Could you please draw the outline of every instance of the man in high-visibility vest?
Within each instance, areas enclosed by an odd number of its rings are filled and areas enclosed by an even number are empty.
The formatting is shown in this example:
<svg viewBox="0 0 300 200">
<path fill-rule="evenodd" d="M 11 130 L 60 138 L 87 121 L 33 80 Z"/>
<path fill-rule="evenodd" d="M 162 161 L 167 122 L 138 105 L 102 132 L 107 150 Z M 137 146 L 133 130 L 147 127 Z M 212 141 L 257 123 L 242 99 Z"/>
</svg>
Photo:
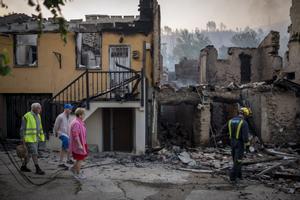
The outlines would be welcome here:
<svg viewBox="0 0 300 200">
<path fill-rule="evenodd" d="M 21 167 L 21 171 L 26 172 L 31 172 L 31 171 L 28 167 L 27 169 L 27 164 L 29 160 L 31 156 L 35 166 L 36 170 L 36 174 L 43 175 L 46 173 L 40 169 L 38 162 L 38 143 L 40 142 L 44 142 L 45 140 L 45 135 L 44 135 L 42 123 L 40 114 L 42 110 L 41 104 L 37 103 L 33 103 L 31 106 L 31 111 L 27 112 L 23 117 L 22 119 L 22 123 L 20 131 L 21 139 L 22 137 L 23 144 L 26 148 L 28 152 L 28 154 L 27 158 L 25 158 L 23 163 Z"/>
<path fill-rule="evenodd" d="M 228 121 L 227 128 L 229 135 L 230 142 L 232 150 L 233 165 L 232 169 L 230 173 L 230 180 L 234 182 L 235 182 L 237 178 L 242 179 L 242 161 L 244 154 L 245 149 L 250 147 L 249 138 L 249 129 L 247 121 L 244 119 L 251 115 L 251 111 L 249 108 L 243 107 L 239 109 L 239 115 L 235 117 Z"/>
</svg>

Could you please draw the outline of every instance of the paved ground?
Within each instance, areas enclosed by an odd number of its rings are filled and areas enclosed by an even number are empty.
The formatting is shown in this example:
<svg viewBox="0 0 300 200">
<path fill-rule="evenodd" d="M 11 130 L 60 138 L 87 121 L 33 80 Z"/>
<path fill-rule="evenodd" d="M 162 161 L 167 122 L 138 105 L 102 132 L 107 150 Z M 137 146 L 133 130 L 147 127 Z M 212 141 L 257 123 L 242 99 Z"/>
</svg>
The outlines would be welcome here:
<svg viewBox="0 0 300 200">
<path fill-rule="evenodd" d="M 88 177 L 86 180 L 80 182 L 74 179 L 69 171 L 62 171 L 57 175 L 55 180 L 43 186 L 33 186 L 25 182 L 17 172 L 7 157 L 4 152 L 0 152 L 0 191 L 1 199 L 6 200 L 30 199 L 31 200 L 57 200 L 86 199 L 90 200 L 97 199 L 130 199 L 139 200 L 143 199 L 154 200 L 162 200 L 166 199 L 179 200 L 184 199 L 188 200 L 229 199 L 249 199 L 253 200 L 264 199 L 280 200 L 291 199 L 300 199 L 300 194 L 287 194 L 279 191 L 254 182 L 244 181 L 236 186 L 231 185 L 225 177 L 206 174 L 198 174 L 176 170 L 173 166 L 167 164 L 153 163 L 146 163 L 122 162 L 113 158 L 107 157 L 101 157 L 98 159 L 88 160 L 85 164 L 84 174 Z M 34 175 L 32 172 L 27 174 L 31 180 L 37 183 L 43 182 L 53 175 L 57 169 L 57 153 L 51 153 L 40 161 L 42 168 L 48 173 L 45 177 Z M 7 167 L 17 176 L 15 177 L 11 174 Z M 31 162 L 30 168 L 34 169 Z"/>
</svg>

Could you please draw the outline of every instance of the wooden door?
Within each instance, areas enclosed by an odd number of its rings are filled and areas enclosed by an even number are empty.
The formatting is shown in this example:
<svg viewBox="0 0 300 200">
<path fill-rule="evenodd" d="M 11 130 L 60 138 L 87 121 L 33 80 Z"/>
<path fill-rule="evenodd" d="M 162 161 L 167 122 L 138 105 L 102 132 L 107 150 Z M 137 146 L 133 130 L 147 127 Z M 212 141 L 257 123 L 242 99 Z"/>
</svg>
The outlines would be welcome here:
<svg viewBox="0 0 300 200">
<path fill-rule="evenodd" d="M 133 128 L 134 122 L 133 113 L 133 109 L 129 108 L 112 108 L 110 109 L 103 109 L 103 121 L 104 139 L 103 137 L 104 145 L 104 151 L 112 151 L 131 152 L 133 149 Z"/>
</svg>

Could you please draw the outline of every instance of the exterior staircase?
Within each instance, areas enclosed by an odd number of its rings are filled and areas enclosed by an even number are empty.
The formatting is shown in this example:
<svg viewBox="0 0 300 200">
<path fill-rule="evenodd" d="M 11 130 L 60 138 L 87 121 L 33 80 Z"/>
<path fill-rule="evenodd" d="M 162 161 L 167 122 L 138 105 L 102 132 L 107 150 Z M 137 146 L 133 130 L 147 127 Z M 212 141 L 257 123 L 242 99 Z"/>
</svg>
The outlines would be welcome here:
<svg viewBox="0 0 300 200">
<path fill-rule="evenodd" d="M 106 71 L 87 69 L 81 74 L 50 99 L 42 105 L 47 111 L 47 113 L 51 113 L 48 120 L 53 124 L 57 115 L 63 111 L 63 105 L 66 103 L 70 103 L 74 106 L 74 110 L 78 107 L 82 107 L 86 108 L 86 115 L 85 120 L 88 118 L 97 110 L 98 106 L 97 102 L 117 102 L 136 101 L 140 101 L 142 107 L 144 100 L 144 70 L 136 71 L 121 65 L 116 64 L 123 71 Z"/>
</svg>

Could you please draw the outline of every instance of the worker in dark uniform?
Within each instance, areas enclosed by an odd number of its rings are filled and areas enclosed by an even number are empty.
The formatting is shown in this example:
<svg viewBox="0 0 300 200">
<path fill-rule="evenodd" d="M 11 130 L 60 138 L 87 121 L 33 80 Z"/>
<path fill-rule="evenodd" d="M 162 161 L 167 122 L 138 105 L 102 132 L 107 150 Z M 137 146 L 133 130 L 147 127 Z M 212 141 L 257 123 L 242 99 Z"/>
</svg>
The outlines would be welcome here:
<svg viewBox="0 0 300 200">
<path fill-rule="evenodd" d="M 241 107 L 239 111 L 239 115 L 233 118 L 228 122 L 227 127 L 229 135 L 230 142 L 232 150 L 233 165 L 232 169 L 230 173 L 230 180 L 234 182 L 235 182 L 237 178 L 242 179 L 242 161 L 244 154 L 245 149 L 250 147 L 249 138 L 249 127 L 247 121 L 245 120 L 251 113 L 250 109 L 245 107 Z"/>
</svg>

